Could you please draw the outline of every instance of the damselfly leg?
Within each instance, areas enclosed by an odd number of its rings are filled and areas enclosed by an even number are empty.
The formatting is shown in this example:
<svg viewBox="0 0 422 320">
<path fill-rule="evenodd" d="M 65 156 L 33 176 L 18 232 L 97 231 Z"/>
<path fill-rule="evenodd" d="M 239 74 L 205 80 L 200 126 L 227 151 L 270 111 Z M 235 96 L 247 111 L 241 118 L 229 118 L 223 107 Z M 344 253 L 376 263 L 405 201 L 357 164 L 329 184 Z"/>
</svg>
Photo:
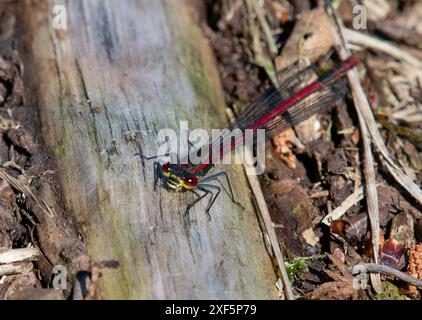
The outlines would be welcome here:
<svg viewBox="0 0 422 320">
<path fill-rule="evenodd" d="M 147 156 L 142 155 L 144 154 L 139 153 L 135 153 L 134 155 L 139 157 L 144 160 L 152 160 L 156 159 L 160 157 L 167 157 L 171 154 L 170 153 L 166 153 L 161 155 L 150 156 L 149 157 Z"/>
<path fill-rule="evenodd" d="M 156 190 L 157 184 L 159 179 L 162 179 L 162 174 L 160 169 L 160 165 L 158 161 L 154 161 L 154 183 L 153 188 L 155 192 Z M 167 156 L 171 155 L 168 153 L 162 155 L 158 155 L 147 157 L 140 153 L 135 153 L 135 156 L 140 156 L 140 158 L 147 161 L 156 159 L 160 157 Z"/>
<path fill-rule="evenodd" d="M 227 173 L 223 171 L 209 176 L 202 179 L 197 185 L 197 189 L 203 191 L 204 193 L 203 195 L 199 196 L 193 202 L 188 205 L 186 211 L 187 215 L 191 208 L 208 195 L 210 194 L 211 196 L 206 209 L 206 213 L 209 219 L 211 219 L 209 212 L 216 200 L 220 194 L 222 189 L 223 189 L 230 198 L 233 203 L 237 205 L 244 210 L 244 206 L 235 200 L 231 184 Z M 224 177 L 228 185 L 228 192 L 219 178 L 220 177 Z M 220 187 L 210 183 L 214 181 L 218 182 L 222 186 Z M 214 194 L 210 189 L 217 190 Z"/>
<path fill-rule="evenodd" d="M 210 202 L 214 197 L 214 194 L 209 190 L 205 187 L 201 186 L 197 186 L 199 187 L 197 188 L 205 193 L 199 196 L 195 191 L 194 193 L 198 195 L 198 196 L 194 201 L 187 205 L 185 213 L 185 215 L 188 215 L 191 208 L 194 206 L 209 194 L 211 194 L 211 198 Z M 206 214 L 207 214 L 209 220 L 211 220 L 208 210 L 206 210 Z M 218 194 L 217 195 L 218 197 Z"/>
<path fill-rule="evenodd" d="M 206 209 L 205 212 L 207 215 L 209 220 L 211 220 L 211 216 L 210 216 L 209 212 L 212 206 L 219 195 L 221 191 L 221 187 L 210 184 L 198 184 L 197 190 L 198 189 L 202 191 L 206 193 L 205 194 L 199 198 L 195 200 L 190 204 L 188 205 L 186 213 L 188 213 L 190 209 L 204 197 L 208 194 L 211 194 L 211 197 L 209 201 Z M 209 189 L 215 189 L 216 193 L 215 194 Z"/>
<path fill-rule="evenodd" d="M 235 200 L 230 180 L 227 173 L 223 171 L 211 175 L 204 178 L 200 181 L 200 185 L 203 182 L 207 182 L 216 181 L 220 184 L 223 189 L 230 198 L 233 203 L 237 205 L 243 210 L 245 210 L 244 209 L 243 205 Z M 227 183 L 229 189 L 229 193 L 226 189 L 223 184 L 219 179 L 220 177 L 224 177 Z"/>
<path fill-rule="evenodd" d="M 156 191 L 156 187 L 158 182 L 158 180 L 161 176 L 160 166 L 159 162 L 155 161 L 154 164 L 154 191 Z"/>
</svg>

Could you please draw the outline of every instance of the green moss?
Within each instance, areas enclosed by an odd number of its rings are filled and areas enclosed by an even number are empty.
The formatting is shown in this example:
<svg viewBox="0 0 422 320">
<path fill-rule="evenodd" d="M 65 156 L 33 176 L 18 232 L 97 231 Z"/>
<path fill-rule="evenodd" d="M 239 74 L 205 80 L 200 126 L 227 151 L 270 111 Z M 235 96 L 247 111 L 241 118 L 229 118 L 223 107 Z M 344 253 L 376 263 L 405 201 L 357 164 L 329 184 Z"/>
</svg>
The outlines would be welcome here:
<svg viewBox="0 0 422 320">
<path fill-rule="evenodd" d="M 285 262 L 285 265 L 288 276 L 290 280 L 293 280 L 296 274 L 303 272 L 307 272 L 309 271 L 307 261 L 303 258 L 296 258 L 291 262 Z"/>
<path fill-rule="evenodd" d="M 63 156 L 69 141 L 70 141 L 68 137 L 73 135 L 73 133 L 71 132 L 69 132 L 64 135 L 63 135 L 57 145 L 54 149 L 53 151 L 55 156 L 58 157 L 59 157 Z"/>
<path fill-rule="evenodd" d="M 324 134 L 324 139 L 327 141 L 331 141 L 332 139 L 331 131 L 333 123 L 331 115 L 331 113 L 328 119 L 328 125 L 326 130 Z"/>
<path fill-rule="evenodd" d="M 406 298 L 405 296 L 400 294 L 397 287 L 391 283 L 387 281 L 382 281 L 382 286 L 383 292 L 379 294 L 376 295 L 376 300 L 405 300 Z"/>
<path fill-rule="evenodd" d="M 301 208 L 301 206 L 298 202 L 297 204 L 295 204 L 292 210 L 292 212 L 295 216 L 296 215 L 300 212 Z"/>
<path fill-rule="evenodd" d="M 208 113 L 213 109 L 212 107 L 215 103 L 214 99 L 215 97 L 215 89 L 214 85 L 210 82 L 210 75 L 206 71 L 206 67 L 203 62 L 200 53 L 198 49 L 192 46 L 187 46 L 186 51 L 187 49 L 186 55 L 188 58 L 188 65 L 186 69 L 187 75 L 196 95 L 197 100 L 200 108 L 203 112 L 199 113 L 208 118 Z"/>
<path fill-rule="evenodd" d="M 64 145 L 63 143 L 59 143 L 59 144 L 54 150 L 54 155 L 57 157 L 61 157 L 63 155 L 64 151 Z"/>
<path fill-rule="evenodd" d="M 290 262 L 285 262 L 285 265 L 288 276 L 290 280 L 293 280 L 296 274 L 303 272 L 307 272 L 309 271 L 308 264 L 310 261 L 314 261 L 324 259 L 326 255 L 313 255 L 315 256 L 305 257 L 299 257 L 295 258 Z"/>
</svg>

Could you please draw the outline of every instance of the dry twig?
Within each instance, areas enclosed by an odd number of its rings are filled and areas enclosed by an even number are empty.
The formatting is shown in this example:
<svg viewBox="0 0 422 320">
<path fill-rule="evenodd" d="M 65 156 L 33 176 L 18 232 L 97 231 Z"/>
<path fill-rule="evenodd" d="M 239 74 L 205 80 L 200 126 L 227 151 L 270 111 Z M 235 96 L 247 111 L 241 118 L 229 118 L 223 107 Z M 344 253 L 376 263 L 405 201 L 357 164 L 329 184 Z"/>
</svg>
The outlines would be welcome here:
<svg viewBox="0 0 422 320">
<path fill-rule="evenodd" d="M 389 275 L 406 282 L 417 287 L 422 288 L 422 281 L 405 273 L 388 266 L 384 265 L 377 264 L 371 263 L 362 264 L 356 265 L 350 268 L 353 274 L 360 273 L 360 272 L 379 273 Z"/>
<path fill-rule="evenodd" d="M 295 300 L 291 284 L 285 267 L 283 255 L 275 232 L 274 227 L 263 193 L 258 179 L 256 175 L 247 175 L 248 180 L 252 191 L 256 200 L 257 205 L 263 222 L 264 222 L 264 229 L 268 238 L 277 263 L 279 267 L 282 279 L 283 287 L 287 300 Z M 246 163 L 253 163 L 250 152 L 246 152 Z M 228 116 L 230 121 L 234 121 L 234 116 L 228 108 Z"/>
<path fill-rule="evenodd" d="M 48 216 L 53 217 L 54 215 L 50 208 L 44 200 L 37 196 L 33 194 L 31 190 L 25 185 L 12 176 L 8 174 L 3 170 L 0 170 L 0 178 L 9 184 L 14 188 L 21 192 L 36 204 L 41 210 L 44 213 Z"/>
<path fill-rule="evenodd" d="M 415 67 L 422 68 L 422 64 L 421 61 L 412 55 L 389 43 L 361 33 L 347 28 L 343 28 L 344 38 L 349 42 L 366 47 L 379 51 L 386 53 L 399 60 L 404 61 L 411 65 Z"/>
<path fill-rule="evenodd" d="M 363 187 L 359 187 L 357 190 L 343 201 L 340 206 L 333 210 L 325 216 L 321 222 L 329 226 L 331 222 L 338 219 L 342 216 L 352 207 L 364 198 L 363 191 Z"/>
<path fill-rule="evenodd" d="M 35 260 L 39 257 L 40 253 L 38 249 L 34 247 L 28 247 L 30 248 L 25 248 L 11 249 L 4 252 L 0 253 L 0 264 L 7 264 L 11 263 L 24 261 Z"/>
<path fill-rule="evenodd" d="M 270 28 L 266 20 L 264 11 L 259 5 L 257 0 L 252 0 L 252 5 L 262 29 L 267 42 L 268 47 L 270 52 L 273 54 L 277 54 L 277 47 Z"/>
<path fill-rule="evenodd" d="M 0 277 L 3 276 L 7 275 L 18 274 L 31 271 L 33 268 L 33 264 L 30 262 L 16 262 L 12 263 L 4 264 L 0 265 Z"/>
<path fill-rule="evenodd" d="M 365 190 L 369 217 L 371 228 L 373 255 L 375 263 L 378 263 L 379 244 L 379 235 L 380 226 L 379 221 L 378 198 L 376 187 L 375 173 L 373 156 L 371 148 L 371 142 L 368 129 L 366 115 L 362 110 L 366 108 L 370 109 L 370 107 L 364 91 L 360 83 L 358 74 L 356 70 L 352 70 L 348 72 L 348 77 L 352 91 L 354 103 L 358 116 L 364 149 L 364 158 Z M 338 29 L 338 34 L 334 28 L 333 32 L 336 37 L 336 43 L 340 45 L 339 53 L 342 59 L 345 59 L 350 53 L 346 44 L 342 41 L 344 38 L 342 30 L 343 27 L 334 10 L 332 10 Z M 382 292 L 381 281 L 379 275 L 371 275 L 371 278 L 374 289 L 377 293 Z"/>
</svg>

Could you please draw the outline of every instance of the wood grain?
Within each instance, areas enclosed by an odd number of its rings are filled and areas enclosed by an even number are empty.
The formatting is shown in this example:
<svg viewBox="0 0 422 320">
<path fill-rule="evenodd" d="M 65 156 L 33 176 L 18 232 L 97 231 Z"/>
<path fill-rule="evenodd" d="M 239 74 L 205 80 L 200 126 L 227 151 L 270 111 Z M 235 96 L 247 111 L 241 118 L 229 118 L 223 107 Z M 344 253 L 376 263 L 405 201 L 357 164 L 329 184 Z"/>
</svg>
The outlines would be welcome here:
<svg viewBox="0 0 422 320">
<path fill-rule="evenodd" d="M 192 193 L 180 194 L 160 190 L 153 192 L 153 162 L 142 162 L 133 154 L 140 151 L 147 155 L 155 154 L 158 147 L 157 131 L 166 128 L 178 129 L 179 121 L 189 120 L 190 128 L 218 128 L 225 125 L 224 101 L 212 53 L 196 22 L 196 12 L 186 1 L 80 0 L 64 2 L 68 16 L 68 30 L 52 29 L 52 9 L 55 1 L 26 1 L 19 2 L 16 20 L 15 40 L 25 66 L 26 103 L 31 103 L 39 109 L 43 140 L 56 157 L 66 210 L 75 216 L 89 249 L 90 256 L 96 261 L 114 259 L 121 263 L 117 270 L 104 271 L 100 286 L 103 298 L 156 299 L 183 298 L 189 299 L 276 298 L 273 266 L 264 244 L 243 171 L 240 166 L 227 166 L 236 196 L 245 207 L 244 212 L 232 204 L 226 194 L 220 197 L 211 211 L 212 220 L 208 221 L 204 211 L 206 201 L 194 208 L 189 219 L 183 219 L 186 205 L 193 197 Z"/>
</svg>

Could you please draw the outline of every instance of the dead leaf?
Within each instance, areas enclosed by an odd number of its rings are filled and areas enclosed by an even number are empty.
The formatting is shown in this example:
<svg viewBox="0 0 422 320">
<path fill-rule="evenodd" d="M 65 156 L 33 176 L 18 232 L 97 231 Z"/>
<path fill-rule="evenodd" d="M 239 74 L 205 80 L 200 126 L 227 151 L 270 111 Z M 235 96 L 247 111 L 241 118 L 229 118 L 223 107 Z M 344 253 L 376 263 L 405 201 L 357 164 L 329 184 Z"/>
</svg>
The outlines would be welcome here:
<svg viewBox="0 0 422 320">
<path fill-rule="evenodd" d="M 414 225 L 412 216 L 409 215 L 405 209 L 404 211 L 394 217 L 391 228 L 389 240 L 387 240 L 380 254 L 381 262 L 399 270 L 405 266 L 405 254 L 407 250 L 412 246 L 414 237 Z"/>
<path fill-rule="evenodd" d="M 312 227 L 310 228 L 305 230 L 302 234 L 302 236 L 305 240 L 310 246 L 315 246 L 319 241 L 319 237 L 316 236 Z"/>
<path fill-rule="evenodd" d="M 7 132 L 7 137 L 9 138 L 13 145 L 19 147 L 23 149 L 30 154 L 34 154 L 37 150 L 37 146 L 34 141 L 34 140 L 30 134 L 23 128 L 19 126 L 17 126 L 10 128 Z"/>
<path fill-rule="evenodd" d="M 321 124 L 317 115 L 312 115 L 312 116 L 296 125 L 295 130 L 300 140 L 304 143 L 308 143 L 315 140 L 319 139 L 322 135 L 323 132 L 321 130 Z"/>
<path fill-rule="evenodd" d="M 312 201 L 305 190 L 294 180 L 283 180 L 272 184 L 269 190 L 270 194 L 272 195 L 279 214 L 289 218 L 289 220 L 293 220 L 296 227 L 296 232 L 300 234 L 309 228 L 313 226 L 313 221 L 318 215 L 318 211 L 314 206 Z"/>
<path fill-rule="evenodd" d="M 316 289 L 309 293 L 304 296 L 305 299 L 318 300 L 358 300 L 358 294 L 357 290 L 350 285 L 344 282 L 340 281 L 330 282 L 324 283 L 316 288 Z"/>
<path fill-rule="evenodd" d="M 360 213 L 360 214 L 352 216 L 351 218 L 346 218 L 344 219 L 347 223 L 344 230 L 345 234 L 345 237 L 349 242 L 354 243 L 362 241 L 367 233 L 368 229 L 368 217 L 367 213 Z"/>
<path fill-rule="evenodd" d="M 275 136 L 272 140 L 275 147 L 274 151 L 275 155 L 285 163 L 290 168 L 296 168 L 296 162 L 297 160 L 295 155 L 292 150 L 293 146 L 292 140 L 295 136 L 295 133 L 293 129 L 290 128 Z"/>
<path fill-rule="evenodd" d="M 360 133 L 358 129 L 356 128 L 353 132 L 352 137 L 352 141 L 354 145 L 357 145 L 359 143 L 360 137 Z"/>
<path fill-rule="evenodd" d="M 306 58 L 313 62 L 328 52 L 334 44 L 334 37 L 331 31 L 331 21 L 322 8 L 301 13 L 296 22 L 295 27 L 284 48 L 281 57 L 281 68 L 284 68 L 290 65 L 298 59 Z"/>
<path fill-rule="evenodd" d="M 351 286 L 353 285 L 353 279 L 348 278 L 333 271 L 328 269 L 324 270 L 324 272 L 331 278 L 337 282 L 343 282 Z"/>
<path fill-rule="evenodd" d="M 348 281 L 352 281 L 353 280 L 353 276 L 351 272 L 348 269 L 347 265 L 342 261 L 334 255 L 328 254 L 327 252 L 327 256 L 330 260 L 339 270 L 344 277 L 348 279 Z"/>
</svg>

